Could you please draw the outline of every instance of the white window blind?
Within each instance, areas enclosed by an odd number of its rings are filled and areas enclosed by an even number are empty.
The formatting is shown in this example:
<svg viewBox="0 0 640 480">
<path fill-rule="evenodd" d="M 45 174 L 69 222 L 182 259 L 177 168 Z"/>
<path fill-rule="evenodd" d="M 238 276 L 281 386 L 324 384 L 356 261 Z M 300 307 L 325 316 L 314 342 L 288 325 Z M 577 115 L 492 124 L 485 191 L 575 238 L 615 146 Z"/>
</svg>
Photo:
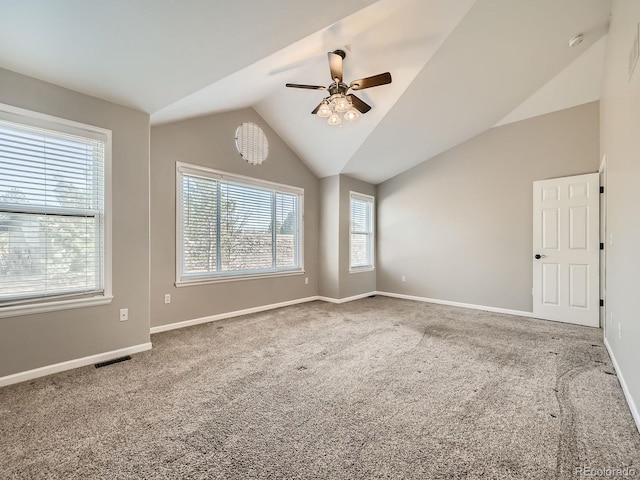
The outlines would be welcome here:
<svg viewBox="0 0 640 480">
<path fill-rule="evenodd" d="M 177 284 L 203 281 L 234 276 L 257 275 L 302 270 L 302 190 L 226 174 L 195 166 L 177 163 L 178 210 L 178 267 Z"/>
<path fill-rule="evenodd" d="M 44 297 L 79 296 L 105 292 L 105 137 L 96 132 L 68 133 L 74 129 L 64 128 L 60 131 L 0 119 L 0 306 L 33 301 Z"/>
<path fill-rule="evenodd" d="M 372 269 L 374 265 L 374 198 L 370 196 L 361 194 L 352 191 L 350 194 L 350 269 L 354 271 L 366 269 Z"/>
</svg>

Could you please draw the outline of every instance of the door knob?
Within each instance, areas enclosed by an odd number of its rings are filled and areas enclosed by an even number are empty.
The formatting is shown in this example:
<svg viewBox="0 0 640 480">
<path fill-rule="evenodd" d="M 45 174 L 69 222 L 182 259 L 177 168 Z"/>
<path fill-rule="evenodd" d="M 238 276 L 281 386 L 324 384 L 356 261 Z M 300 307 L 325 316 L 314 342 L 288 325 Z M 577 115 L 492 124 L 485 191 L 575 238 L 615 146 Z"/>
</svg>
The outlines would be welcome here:
<svg viewBox="0 0 640 480">
<path fill-rule="evenodd" d="M 545 256 L 547 255 L 536 254 L 535 257 L 535 259 L 539 259 L 547 257 Z"/>
</svg>

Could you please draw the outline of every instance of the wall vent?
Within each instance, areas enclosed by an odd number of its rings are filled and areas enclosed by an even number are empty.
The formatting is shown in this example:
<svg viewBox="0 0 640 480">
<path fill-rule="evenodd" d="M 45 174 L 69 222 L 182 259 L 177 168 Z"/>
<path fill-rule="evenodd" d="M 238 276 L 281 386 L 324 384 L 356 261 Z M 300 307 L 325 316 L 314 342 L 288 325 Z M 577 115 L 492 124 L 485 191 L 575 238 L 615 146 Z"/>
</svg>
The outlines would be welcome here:
<svg viewBox="0 0 640 480">
<path fill-rule="evenodd" d="M 131 360 L 131 356 L 127 355 L 128 356 L 121 357 L 103 362 L 102 362 L 95 364 L 95 368 L 99 368 L 118 363 L 126 361 Z"/>
</svg>

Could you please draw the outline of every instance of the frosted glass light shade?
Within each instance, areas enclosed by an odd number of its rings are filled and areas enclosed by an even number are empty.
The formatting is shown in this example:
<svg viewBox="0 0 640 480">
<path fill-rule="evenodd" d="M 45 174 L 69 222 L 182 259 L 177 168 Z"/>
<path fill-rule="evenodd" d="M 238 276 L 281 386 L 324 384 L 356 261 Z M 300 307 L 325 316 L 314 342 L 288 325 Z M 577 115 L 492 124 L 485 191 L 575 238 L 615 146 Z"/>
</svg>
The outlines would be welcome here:
<svg viewBox="0 0 640 480">
<path fill-rule="evenodd" d="M 344 119 L 348 121 L 353 121 L 359 118 L 360 114 L 359 113 L 356 109 L 352 108 L 350 108 L 344 115 Z"/>
<path fill-rule="evenodd" d="M 329 107 L 326 103 L 322 103 L 322 104 L 316 113 L 318 117 L 325 118 L 329 117 L 332 113 L 331 109 Z"/>
<path fill-rule="evenodd" d="M 351 106 L 351 105 L 347 97 L 343 96 L 337 97 L 334 102 L 336 112 L 346 112 Z"/>
<path fill-rule="evenodd" d="M 334 113 L 328 117 L 327 122 L 330 125 L 337 125 L 341 123 L 341 119 L 338 114 Z"/>
</svg>

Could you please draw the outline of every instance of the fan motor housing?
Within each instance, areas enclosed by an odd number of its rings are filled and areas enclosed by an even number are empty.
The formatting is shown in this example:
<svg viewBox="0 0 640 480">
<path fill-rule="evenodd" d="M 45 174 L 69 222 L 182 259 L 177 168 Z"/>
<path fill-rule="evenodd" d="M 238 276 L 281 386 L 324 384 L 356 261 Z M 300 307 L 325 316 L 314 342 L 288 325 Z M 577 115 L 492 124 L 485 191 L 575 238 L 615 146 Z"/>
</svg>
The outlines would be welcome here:
<svg viewBox="0 0 640 480">
<path fill-rule="evenodd" d="M 350 86 L 342 82 L 336 83 L 338 82 L 334 82 L 329 85 L 328 90 L 331 96 L 332 95 L 339 94 L 346 95 L 347 92 Z"/>
<path fill-rule="evenodd" d="M 344 50 L 338 49 L 331 52 L 342 57 L 343 61 L 344 60 L 346 56 L 346 52 Z"/>
</svg>

